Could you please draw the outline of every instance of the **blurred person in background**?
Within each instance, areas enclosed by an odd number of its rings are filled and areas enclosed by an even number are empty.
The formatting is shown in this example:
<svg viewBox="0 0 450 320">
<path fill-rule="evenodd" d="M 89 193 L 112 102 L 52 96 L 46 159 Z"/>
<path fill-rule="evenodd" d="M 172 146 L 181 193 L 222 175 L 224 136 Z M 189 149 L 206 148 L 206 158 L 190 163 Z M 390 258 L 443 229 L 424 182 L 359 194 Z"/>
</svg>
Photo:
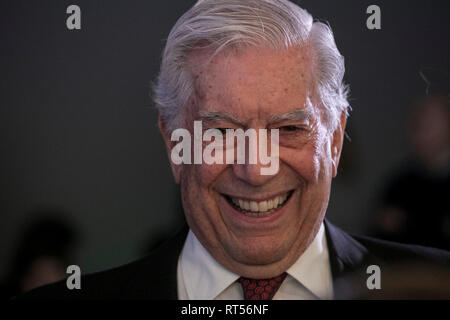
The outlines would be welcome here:
<svg viewBox="0 0 450 320">
<path fill-rule="evenodd" d="M 391 179 L 383 195 L 382 206 L 376 217 L 376 236 L 390 240 L 436 247 L 450 250 L 450 207 L 448 198 L 450 187 L 450 103 L 449 97 L 443 94 L 434 93 L 422 97 L 415 102 L 407 126 L 407 136 L 412 152 L 412 158 L 404 167 L 398 175 Z"/>
<path fill-rule="evenodd" d="M 8 299 L 16 295 L 30 290 L 34 288 L 60 280 L 66 277 L 66 269 L 73 261 L 73 255 L 76 242 L 76 233 L 71 224 L 61 218 L 64 214 L 62 212 L 51 210 L 40 210 L 29 215 L 37 218 L 35 222 L 28 224 L 19 242 L 14 256 L 11 263 L 9 272 L 0 289 L 2 299 Z"/>
</svg>

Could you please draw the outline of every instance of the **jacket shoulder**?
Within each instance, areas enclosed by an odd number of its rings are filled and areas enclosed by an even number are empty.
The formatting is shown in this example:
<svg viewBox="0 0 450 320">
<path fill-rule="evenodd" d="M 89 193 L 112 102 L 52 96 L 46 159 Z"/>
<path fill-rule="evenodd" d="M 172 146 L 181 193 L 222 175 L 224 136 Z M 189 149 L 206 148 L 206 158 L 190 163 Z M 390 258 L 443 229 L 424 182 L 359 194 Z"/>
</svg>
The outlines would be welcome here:
<svg viewBox="0 0 450 320">
<path fill-rule="evenodd" d="M 450 252 L 445 250 L 417 245 L 399 243 L 366 236 L 352 236 L 354 239 L 366 248 L 368 252 L 388 264 L 408 262 L 412 262 L 432 264 L 450 265 Z"/>
<path fill-rule="evenodd" d="M 392 299 L 421 298 L 425 297 L 440 298 L 449 296 L 448 287 L 443 287 L 441 279 L 447 279 L 450 262 L 450 252 L 422 246 L 404 244 L 363 236 L 357 236 L 351 235 L 326 221 L 326 227 L 330 261 L 333 278 L 333 286 L 336 299 L 367 299 L 371 298 Z M 382 272 L 382 290 L 372 291 L 367 285 L 370 272 L 368 268 L 373 265 L 379 267 L 378 272 Z"/>
<path fill-rule="evenodd" d="M 163 244 L 147 256 L 139 260 L 111 269 L 81 276 L 81 288 L 69 290 L 67 287 L 65 279 L 58 282 L 46 285 L 32 290 L 15 298 L 16 300 L 33 299 L 150 299 L 177 299 L 177 291 L 176 274 L 178 258 L 184 244 L 188 229 L 185 226 L 176 236 Z"/>
<path fill-rule="evenodd" d="M 39 287 L 16 297 L 17 300 L 38 299 L 104 299 L 120 297 L 120 293 L 136 272 L 141 268 L 141 264 L 145 263 L 146 259 L 151 259 L 151 255 L 148 258 L 140 260 L 121 266 L 115 268 L 89 274 L 82 275 L 80 281 L 81 289 L 69 289 L 66 283 L 66 279 Z"/>
</svg>

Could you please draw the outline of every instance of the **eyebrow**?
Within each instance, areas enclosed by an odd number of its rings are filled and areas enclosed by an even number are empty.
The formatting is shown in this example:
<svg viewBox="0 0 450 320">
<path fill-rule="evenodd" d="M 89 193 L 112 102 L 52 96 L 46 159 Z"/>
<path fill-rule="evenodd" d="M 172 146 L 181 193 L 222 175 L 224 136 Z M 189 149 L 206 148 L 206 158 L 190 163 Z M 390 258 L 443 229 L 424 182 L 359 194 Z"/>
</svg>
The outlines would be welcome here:
<svg viewBox="0 0 450 320">
<path fill-rule="evenodd" d="M 199 113 L 200 117 L 200 121 L 201 120 L 206 123 L 211 122 L 226 121 L 234 123 L 236 125 L 240 126 L 244 126 L 244 125 L 238 118 L 231 114 L 221 112 L 213 111 L 200 111 Z"/>
<path fill-rule="evenodd" d="M 310 109 L 297 109 L 281 114 L 272 115 L 269 122 L 270 124 L 286 121 L 303 121 L 309 119 L 312 115 Z M 222 112 L 214 111 L 203 111 L 203 110 L 199 112 L 200 118 L 199 120 L 201 120 L 207 123 L 210 122 L 227 121 L 233 123 L 238 126 L 245 126 L 237 117 L 231 114 Z"/>
<path fill-rule="evenodd" d="M 308 109 L 296 109 L 286 113 L 275 115 L 273 115 L 270 119 L 270 123 L 277 123 L 285 121 L 303 121 L 311 118 L 311 111 Z"/>
</svg>

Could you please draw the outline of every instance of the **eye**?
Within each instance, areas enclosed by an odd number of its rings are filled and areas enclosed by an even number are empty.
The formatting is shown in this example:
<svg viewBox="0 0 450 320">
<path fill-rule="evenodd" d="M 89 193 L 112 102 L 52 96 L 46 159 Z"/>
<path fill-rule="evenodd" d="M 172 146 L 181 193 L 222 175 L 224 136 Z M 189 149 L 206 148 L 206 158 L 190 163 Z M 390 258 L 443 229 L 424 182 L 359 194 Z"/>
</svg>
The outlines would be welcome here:
<svg viewBox="0 0 450 320">
<path fill-rule="evenodd" d="M 231 131 L 231 128 L 215 128 L 215 129 L 220 131 L 223 135 L 226 135 L 226 130 L 230 129 Z"/>
<path fill-rule="evenodd" d="M 286 125 L 288 126 L 283 126 L 279 128 L 281 130 L 279 131 L 290 132 L 296 132 L 303 131 L 304 129 L 303 127 L 292 125 Z"/>
</svg>

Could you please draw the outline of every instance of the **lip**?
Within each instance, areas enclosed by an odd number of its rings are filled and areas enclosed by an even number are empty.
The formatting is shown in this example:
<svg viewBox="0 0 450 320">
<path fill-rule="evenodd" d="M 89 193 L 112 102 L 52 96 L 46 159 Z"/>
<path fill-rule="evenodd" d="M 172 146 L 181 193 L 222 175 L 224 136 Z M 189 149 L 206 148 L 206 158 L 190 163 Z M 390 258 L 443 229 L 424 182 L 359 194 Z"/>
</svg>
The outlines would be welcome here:
<svg viewBox="0 0 450 320">
<path fill-rule="evenodd" d="M 269 215 L 264 217 L 253 217 L 247 216 L 233 207 L 225 197 L 229 195 L 220 194 L 222 200 L 227 207 L 226 211 L 231 212 L 232 218 L 240 222 L 240 225 L 244 224 L 253 226 L 258 225 L 266 225 L 274 223 L 281 217 L 282 217 L 284 212 L 288 207 L 290 203 L 296 192 L 296 190 L 286 191 L 292 193 L 289 198 L 284 205 L 280 208 L 276 210 Z M 241 199 L 245 199 L 249 201 L 263 201 L 271 197 L 263 198 L 260 200 L 252 200 L 256 198 L 244 198 L 240 197 Z M 283 193 L 279 193 L 272 196 L 274 197 L 278 195 L 285 194 Z"/>
<path fill-rule="evenodd" d="M 292 188 L 291 190 L 289 190 L 266 196 L 256 197 L 250 197 L 239 195 L 234 195 L 222 193 L 219 195 L 224 196 L 231 198 L 235 198 L 240 199 L 247 201 L 251 201 L 260 202 L 272 199 L 276 197 L 276 196 L 280 196 L 294 191 Z"/>
</svg>

